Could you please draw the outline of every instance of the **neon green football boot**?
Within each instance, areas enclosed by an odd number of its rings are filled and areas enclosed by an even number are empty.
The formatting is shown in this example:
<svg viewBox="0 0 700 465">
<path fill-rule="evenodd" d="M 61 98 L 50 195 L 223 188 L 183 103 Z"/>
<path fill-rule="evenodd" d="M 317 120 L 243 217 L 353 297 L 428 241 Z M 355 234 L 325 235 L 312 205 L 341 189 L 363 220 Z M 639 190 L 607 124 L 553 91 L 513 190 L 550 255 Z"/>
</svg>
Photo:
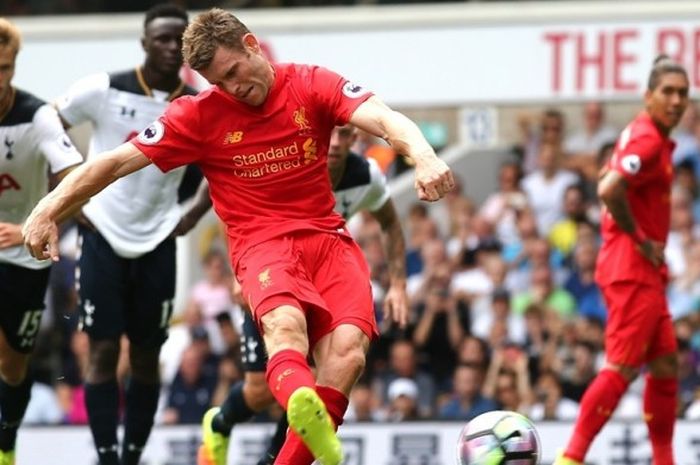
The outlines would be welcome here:
<svg viewBox="0 0 700 465">
<path fill-rule="evenodd" d="M 565 456 L 563 451 L 559 451 L 553 465 L 583 465 L 583 462 L 580 462 Z"/>
<path fill-rule="evenodd" d="M 290 396 L 287 407 L 287 414 L 289 425 L 292 429 L 301 439 L 321 465 L 339 465 L 343 459 L 342 446 L 336 434 L 333 422 L 328 413 L 325 405 L 315 390 L 309 387 L 300 387 Z"/>
<path fill-rule="evenodd" d="M 198 450 L 197 459 L 197 465 L 226 465 L 229 441 L 229 437 L 217 432 L 213 430 L 212 425 L 213 419 L 220 412 L 220 407 L 212 407 L 205 414 L 202 421 L 202 444 Z M 0 465 L 4 465 L 1 461 Z"/>
<path fill-rule="evenodd" d="M 15 465 L 15 451 L 13 450 L 8 451 L 4 451 L 0 450 L 0 465 Z"/>
</svg>

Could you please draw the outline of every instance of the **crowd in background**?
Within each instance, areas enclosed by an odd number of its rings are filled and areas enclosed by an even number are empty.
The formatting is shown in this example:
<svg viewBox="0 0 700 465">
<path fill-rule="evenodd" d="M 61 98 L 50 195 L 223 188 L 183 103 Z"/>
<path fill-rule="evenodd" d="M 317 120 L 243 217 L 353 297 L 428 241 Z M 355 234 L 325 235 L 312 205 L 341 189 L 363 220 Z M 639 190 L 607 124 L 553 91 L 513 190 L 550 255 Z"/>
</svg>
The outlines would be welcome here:
<svg viewBox="0 0 700 465">
<path fill-rule="evenodd" d="M 523 139 L 500 169 L 491 196 L 477 206 L 459 185 L 443 202 L 432 205 L 416 203 L 402 222 L 407 239 L 407 287 L 413 319 L 404 331 L 382 319 L 381 301 L 389 280 L 380 226 L 368 215 L 359 214 L 348 223 L 370 266 L 380 335 L 371 348 L 365 373 L 351 395 L 347 421 L 468 420 L 485 411 L 500 408 L 519 411 L 536 420 L 573 420 L 578 412 L 578 401 L 604 360 L 605 303 L 593 279 L 600 238 L 598 224 L 600 211 L 595 185 L 597 174 L 611 153 L 620 128 L 607 126 L 603 106 L 595 101 L 582 106 L 584 125 L 567 129 L 564 115 L 555 109 L 520 119 Z M 208 406 L 220 403 L 231 385 L 243 376 L 240 363 L 240 327 L 244 312 L 231 295 L 231 273 L 223 247 L 214 247 L 202 255 L 203 279 L 188 291 L 188 305 L 174 321 L 162 355 L 163 390 L 158 421 L 165 424 L 198 423 Z M 667 294 L 679 345 L 681 389 L 678 418 L 700 419 L 700 229 L 694 218 L 700 218 L 700 120 L 692 104 L 674 136 L 677 141 L 670 235 L 665 255 L 672 275 Z M 87 353 L 87 336 L 77 329 L 76 300 L 73 284 L 74 231 L 68 227 L 62 238 L 63 260 L 53 268 L 48 310 L 34 365 L 36 383 L 26 423 L 86 424 L 82 385 Z M 389 177 L 408 169 L 402 158 L 370 137 L 360 137 L 354 150 L 376 158 Z M 640 419 L 642 383 L 634 383 L 615 414 L 620 418 Z M 255 417 L 260 421 L 275 419 L 281 413 L 278 407 Z M 130 375 L 126 358 L 118 370 L 123 381 Z M 464 180 L 468 173 L 455 173 Z"/>
</svg>

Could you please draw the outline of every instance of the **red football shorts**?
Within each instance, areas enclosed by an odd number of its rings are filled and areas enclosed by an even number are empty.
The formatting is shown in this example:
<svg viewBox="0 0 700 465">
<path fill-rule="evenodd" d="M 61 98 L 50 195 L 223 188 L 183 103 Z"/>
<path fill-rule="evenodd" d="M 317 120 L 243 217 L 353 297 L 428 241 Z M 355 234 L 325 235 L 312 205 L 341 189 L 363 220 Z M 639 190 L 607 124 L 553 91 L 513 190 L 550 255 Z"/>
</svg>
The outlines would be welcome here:
<svg viewBox="0 0 700 465">
<path fill-rule="evenodd" d="M 675 335 L 663 287 L 629 281 L 609 283 L 601 288 L 608 308 L 608 320 L 605 332 L 606 359 L 611 363 L 634 367 L 639 367 L 661 356 L 675 352 L 677 348 Z"/>
<path fill-rule="evenodd" d="M 272 239 L 251 248 L 245 252 L 238 262 L 236 273 L 241 285 L 244 298 L 248 301 L 259 329 L 261 329 L 260 319 L 266 313 L 282 305 L 290 305 L 301 309 L 306 315 L 308 336 L 311 347 L 324 336 L 342 324 L 351 324 L 359 328 L 372 340 L 378 333 L 371 290 L 369 270 L 361 250 L 351 237 L 342 234 L 308 231 Z"/>
</svg>

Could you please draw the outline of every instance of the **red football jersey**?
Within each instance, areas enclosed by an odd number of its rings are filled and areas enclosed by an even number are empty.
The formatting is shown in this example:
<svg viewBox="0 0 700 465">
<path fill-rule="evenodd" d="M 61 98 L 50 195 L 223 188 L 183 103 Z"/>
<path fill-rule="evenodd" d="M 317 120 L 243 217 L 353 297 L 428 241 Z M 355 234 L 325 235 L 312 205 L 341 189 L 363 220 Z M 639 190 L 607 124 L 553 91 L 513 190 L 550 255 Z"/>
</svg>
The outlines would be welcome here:
<svg viewBox="0 0 700 465">
<path fill-rule="evenodd" d="M 337 231 L 345 225 L 341 216 L 334 212 L 335 202 L 327 170 L 327 155 L 331 132 L 334 126 L 346 124 L 356 108 L 370 97 L 371 93 L 322 67 L 291 64 L 274 65 L 275 79 L 264 105 L 253 107 L 237 101 L 227 93 L 215 87 L 192 97 L 182 97 L 173 102 L 159 119 L 131 141 L 164 172 L 191 163 L 198 164 L 208 181 L 214 209 L 227 226 L 231 252 L 234 263 L 247 248 L 271 238 L 290 232 L 308 230 Z"/>
<path fill-rule="evenodd" d="M 608 163 L 607 168 L 616 171 L 625 177 L 628 183 L 627 198 L 633 216 L 639 229 L 654 241 L 665 243 L 670 229 L 670 199 L 673 176 L 672 154 L 675 144 L 669 137 L 660 132 L 647 113 L 643 111 L 627 126 L 618 139 L 613 155 Z M 655 268 L 639 251 L 636 243 L 631 236 L 620 229 L 609 212 L 604 208 L 602 212 L 601 230 L 604 243 L 599 253 L 596 270 L 596 280 L 602 285 L 618 281 L 631 280 L 653 284 L 658 284 L 660 275 L 665 279 L 667 272 L 665 265 L 661 270 Z"/>
</svg>

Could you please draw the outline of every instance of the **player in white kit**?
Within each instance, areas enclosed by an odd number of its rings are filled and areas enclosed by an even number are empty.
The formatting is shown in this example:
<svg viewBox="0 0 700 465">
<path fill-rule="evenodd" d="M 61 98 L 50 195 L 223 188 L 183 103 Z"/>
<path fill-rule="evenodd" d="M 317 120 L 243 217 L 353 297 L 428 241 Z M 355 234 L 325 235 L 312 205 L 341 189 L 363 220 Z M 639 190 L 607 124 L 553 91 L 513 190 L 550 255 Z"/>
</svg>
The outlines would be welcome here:
<svg viewBox="0 0 700 465">
<path fill-rule="evenodd" d="M 48 191 L 48 169 L 60 180 L 75 166 L 82 162 L 82 157 L 66 135 L 54 108 L 31 94 L 13 87 L 11 83 L 15 69 L 15 62 L 20 46 L 20 34 L 17 28 L 4 18 L 0 18 L 0 465 L 14 465 L 16 435 L 29 401 L 32 379 L 28 369 L 30 355 L 33 350 L 42 315 L 51 262 L 34 260 L 22 243 L 21 226 L 35 205 Z"/>
<path fill-rule="evenodd" d="M 178 191 L 185 169 L 175 169 L 164 175 L 154 164 L 118 180 L 94 197 L 82 209 L 87 221 L 80 229 L 81 251 L 77 268 L 81 314 L 80 327 L 90 336 L 89 365 L 85 381 L 85 399 L 91 430 L 101 465 L 137 465 L 151 430 L 160 392 L 159 355 L 161 346 L 166 339 L 175 291 L 176 263 L 174 232 L 183 215 L 178 200 Z M 64 124 L 71 126 L 89 120 L 93 128 L 89 156 L 117 147 L 141 131 L 160 115 L 171 101 L 182 95 L 197 93 L 180 79 L 182 34 L 188 23 L 187 12 L 175 5 L 159 5 L 150 9 L 145 16 L 142 45 L 146 55 L 142 65 L 122 72 L 95 74 L 77 81 L 56 104 Z M 120 455 L 117 439 L 120 397 L 116 371 L 120 348 L 120 338 L 124 334 L 128 336 L 131 375 L 125 390 L 124 437 Z"/>
</svg>

